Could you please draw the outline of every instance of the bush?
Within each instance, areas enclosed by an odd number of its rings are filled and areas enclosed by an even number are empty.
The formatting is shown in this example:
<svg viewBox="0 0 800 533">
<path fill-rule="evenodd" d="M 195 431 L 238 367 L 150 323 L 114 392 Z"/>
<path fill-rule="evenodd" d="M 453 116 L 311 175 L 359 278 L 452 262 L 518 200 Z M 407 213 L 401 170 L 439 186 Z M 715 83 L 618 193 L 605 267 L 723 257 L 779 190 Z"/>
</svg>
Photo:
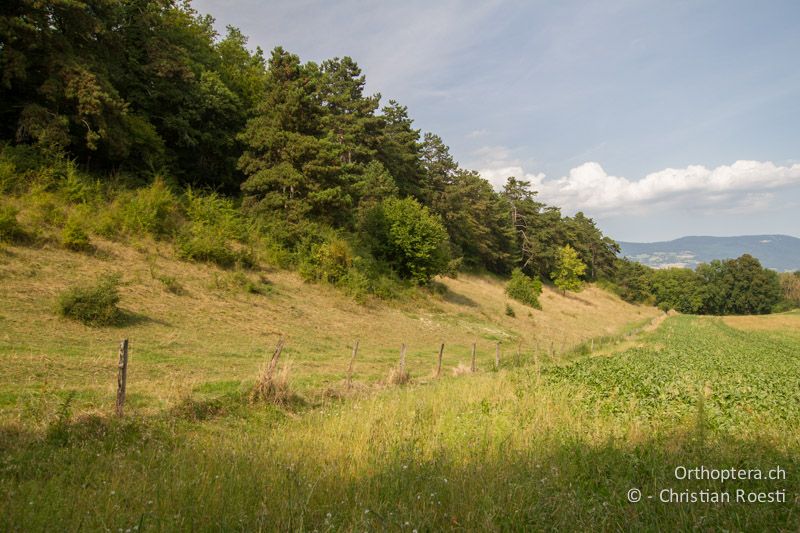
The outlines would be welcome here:
<svg viewBox="0 0 800 533">
<path fill-rule="evenodd" d="M 189 222 L 183 229 L 176 242 L 178 256 L 189 260 L 211 262 L 224 267 L 230 267 L 235 265 L 252 266 L 254 261 L 251 253 L 242 247 L 247 238 L 248 229 L 240 213 L 231 200 L 213 194 L 205 196 L 196 194 L 190 190 L 187 193 L 187 204 L 186 209 Z"/>
<path fill-rule="evenodd" d="M 18 242 L 24 239 L 25 234 L 17 220 L 17 211 L 13 208 L 9 206 L 0 206 L 0 242 Z"/>
<path fill-rule="evenodd" d="M 430 213 L 427 207 L 421 205 L 413 198 L 398 199 L 388 198 L 364 212 L 360 224 L 363 237 L 375 257 L 386 261 L 402 278 L 409 279 L 418 284 L 427 283 L 435 276 L 446 272 L 449 265 L 448 234 L 439 217 Z"/>
<path fill-rule="evenodd" d="M 506 303 L 505 310 L 505 315 L 511 317 L 516 317 L 515 312 L 513 308 L 510 304 Z"/>
<path fill-rule="evenodd" d="M 300 259 L 299 272 L 304 279 L 308 281 L 326 282 L 335 285 L 343 281 L 352 265 L 353 261 L 353 254 L 349 244 L 343 238 L 333 235 L 320 242 L 306 242 L 300 246 Z"/>
<path fill-rule="evenodd" d="M 101 277 L 96 284 L 73 287 L 62 293 L 59 298 L 58 305 L 58 310 L 61 316 L 79 321 L 87 325 L 96 326 L 114 325 L 120 322 L 121 312 L 117 306 L 120 299 L 118 288 L 120 284 L 120 276 L 115 274 Z"/>
<path fill-rule="evenodd" d="M 512 272 L 511 277 L 506 286 L 505 292 L 510 297 L 522 303 L 537 309 L 541 309 L 538 298 L 542 291 L 542 282 L 538 279 L 533 279 L 523 273 L 521 269 L 515 268 Z"/>
<path fill-rule="evenodd" d="M 92 248 L 89 237 L 78 218 L 74 216 L 69 218 L 61 234 L 61 242 L 64 247 L 73 251 L 86 251 Z"/>
<path fill-rule="evenodd" d="M 156 279 L 163 285 L 164 289 L 173 294 L 177 295 L 181 295 L 185 294 L 185 290 L 178 280 L 174 277 L 170 276 L 157 276 Z"/>
<path fill-rule="evenodd" d="M 150 186 L 125 194 L 121 194 L 112 206 L 112 217 L 118 214 L 122 228 L 130 233 L 139 234 L 145 233 L 157 238 L 161 238 L 170 235 L 177 229 L 180 219 L 180 206 L 177 198 L 161 178 L 157 178 Z M 111 220 L 105 223 L 116 224 L 117 220 Z M 113 232 L 113 227 L 105 229 Z"/>
</svg>

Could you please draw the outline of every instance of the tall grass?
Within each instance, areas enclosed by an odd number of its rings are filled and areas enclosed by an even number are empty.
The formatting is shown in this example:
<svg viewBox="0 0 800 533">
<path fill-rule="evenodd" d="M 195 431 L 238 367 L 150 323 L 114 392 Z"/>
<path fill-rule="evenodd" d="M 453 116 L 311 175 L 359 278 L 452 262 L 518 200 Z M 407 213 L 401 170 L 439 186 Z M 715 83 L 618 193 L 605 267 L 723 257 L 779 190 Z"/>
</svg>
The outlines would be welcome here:
<svg viewBox="0 0 800 533">
<path fill-rule="evenodd" d="M 166 415 L 149 419 L 107 420 L 95 417 L 57 418 L 58 438 L 44 440 L 23 430 L 3 434 L 3 469 L 0 473 L 0 528 L 150 530 L 387 530 L 410 531 L 468 530 L 671 531 L 698 528 L 712 530 L 797 530 L 800 518 L 796 512 L 800 442 L 797 410 L 788 420 L 758 412 L 732 418 L 727 425 L 714 423 L 714 405 L 725 397 L 726 390 L 714 390 L 691 410 L 680 414 L 665 405 L 643 417 L 639 404 L 609 395 L 597 400 L 590 382 L 538 379 L 531 368 L 436 381 L 430 385 L 388 389 L 372 396 L 301 411 L 284 411 L 273 406 L 235 407 L 242 399 L 228 398 L 202 416 Z M 786 491 L 788 499 L 784 504 L 670 504 L 657 501 L 660 490 Z M 710 480 L 675 480 L 676 466 L 700 467 L 783 468 L 789 473 L 785 481 L 753 480 L 726 483 Z M 749 342 L 734 333 L 716 330 L 714 341 L 733 340 L 755 358 L 764 339 L 795 346 L 796 340 L 771 335 Z M 626 498 L 631 487 L 644 491 L 643 501 L 633 504 Z M 652 351 L 670 340 L 670 330 L 653 337 Z M 707 327 L 682 333 L 707 334 Z M 690 355 L 703 357 L 705 346 Z"/>
</svg>

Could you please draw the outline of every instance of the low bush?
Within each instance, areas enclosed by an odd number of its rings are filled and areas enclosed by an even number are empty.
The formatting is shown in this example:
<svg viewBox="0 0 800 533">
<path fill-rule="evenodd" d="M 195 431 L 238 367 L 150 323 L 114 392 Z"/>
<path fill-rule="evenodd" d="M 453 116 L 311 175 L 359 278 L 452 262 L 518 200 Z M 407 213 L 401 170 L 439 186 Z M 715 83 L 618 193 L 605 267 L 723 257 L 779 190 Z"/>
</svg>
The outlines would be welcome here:
<svg viewBox="0 0 800 533">
<path fill-rule="evenodd" d="M 299 271 L 302 277 L 308 281 L 326 282 L 335 285 L 344 279 L 353 263 L 353 253 L 349 244 L 341 237 L 334 235 L 321 239 L 317 242 L 307 241 L 300 246 L 299 254 L 300 258 Z"/>
<path fill-rule="evenodd" d="M 6 242 L 13 243 L 18 242 L 24 239 L 25 234 L 17 220 L 17 211 L 13 208 L 9 206 L 0 206 L 0 242 Z"/>
<path fill-rule="evenodd" d="M 73 251 L 87 251 L 92 248 L 88 234 L 87 234 L 79 217 L 72 216 L 68 219 L 66 224 L 61 233 L 61 242 L 64 247 Z"/>
<path fill-rule="evenodd" d="M 94 285 L 83 285 L 70 288 L 61 294 L 58 301 L 58 310 L 61 316 L 82 322 L 87 325 L 96 326 L 114 325 L 120 322 L 122 315 L 117 305 L 120 299 L 118 290 L 121 280 L 118 274 L 104 275 Z"/>
<path fill-rule="evenodd" d="M 542 291 L 542 282 L 538 279 L 534 279 L 524 274 L 521 269 L 515 268 L 512 272 L 511 277 L 506 286 L 505 292 L 508 296 L 522 303 L 537 309 L 541 309 L 538 298 Z"/>
<path fill-rule="evenodd" d="M 163 276 L 155 276 L 162 285 L 164 289 L 173 294 L 178 295 L 182 295 L 186 293 L 183 287 L 177 279 L 171 276 L 161 275 Z"/>
<path fill-rule="evenodd" d="M 138 189 L 134 191 L 120 194 L 110 209 L 111 220 L 104 221 L 112 226 L 104 229 L 113 231 L 113 226 L 118 223 L 125 231 L 134 234 L 147 234 L 157 238 L 162 238 L 170 235 L 176 231 L 180 222 L 180 205 L 178 199 L 175 195 L 161 178 L 156 178 L 149 187 Z"/>
<path fill-rule="evenodd" d="M 252 252 L 244 246 L 247 240 L 249 229 L 232 201 L 214 194 L 203 196 L 189 190 L 186 195 L 187 201 L 186 210 L 189 221 L 183 228 L 176 241 L 176 246 L 179 257 L 189 260 L 214 263 L 223 267 L 239 266 L 250 267 L 255 263 Z"/>
</svg>

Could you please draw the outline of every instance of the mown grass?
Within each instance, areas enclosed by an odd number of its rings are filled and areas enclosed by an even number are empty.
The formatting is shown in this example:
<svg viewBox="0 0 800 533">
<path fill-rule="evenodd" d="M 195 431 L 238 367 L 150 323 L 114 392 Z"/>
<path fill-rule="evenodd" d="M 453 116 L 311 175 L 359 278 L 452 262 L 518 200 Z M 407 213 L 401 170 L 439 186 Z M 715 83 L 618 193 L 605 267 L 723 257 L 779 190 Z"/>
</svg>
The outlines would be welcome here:
<svg viewBox="0 0 800 533">
<path fill-rule="evenodd" d="M 577 531 L 794 530 L 799 529 L 800 403 L 790 403 L 785 411 L 773 409 L 774 398 L 793 398 L 800 369 L 800 339 L 778 332 L 742 333 L 709 318 L 672 317 L 622 353 L 579 359 L 576 363 L 478 373 L 427 384 L 387 389 L 374 394 L 312 408 L 278 409 L 273 406 L 250 407 L 233 382 L 202 386 L 205 399 L 186 399 L 187 405 L 157 415 L 120 420 L 69 414 L 68 398 L 60 398 L 61 415 L 40 432 L 9 425 L 3 434 L 0 470 L 0 529 L 169 530 L 431 531 L 438 530 L 573 530 Z M 786 491 L 786 503 L 756 504 L 660 503 L 658 491 L 666 490 Z M 788 478 L 778 481 L 679 481 L 673 474 L 676 466 L 785 469 Z M 627 502 L 627 491 L 635 486 L 646 495 L 637 505 Z M 729 402 L 746 382 L 753 399 Z M 653 375 L 658 386 L 642 386 L 642 376 Z M 686 395 L 662 393 L 686 388 Z M 777 371 L 788 379 L 774 379 Z"/>
<path fill-rule="evenodd" d="M 280 336 L 288 338 L 280 364 L 291 363 L 291 389 L 315 403 L 324 392 L 341 387 L 349 362 L 353 341 L 361 339 L 353 377 L 358 390 L 377 388 L 398 362 L 400 345 L 408 344 L 407 369 L 415 381 L 428 381 L 435 370 L 439 344 L 445 342 L 443 374 L 448 375 L 460 364 L 469 364 L 471 343 L 478 342 L 478 369 L 489 370 L 494 366 L 494 343 L 501 340 L 504 359 L 515 354 L 518 347 L 524 356 L 552 347 L 559 354 L 589 338 L 615 335 L 630 323 L 647 321 L 659 312 L 651 308 L 629 305 L 602 290 L 590 288 L 580 295 L 581 302 L 546 289 L 541 296 L 542 310 L 534 310 L 512 301 L 517 316 L 505 316 L 506 298 L 501 280 L 472 276 L 440 280 L 440 290 L 429 294 L 422 291 L 406 300 L 360 304 L 334 287 L 304 283 L 296 273 L 275 269 L 233 270 L 178 260 L 170 245 L 146 238 L 131 246 L 95 237 L 93 254 L 77 253 L 51 246 L 9 246 L 0 252 L 0 389 L 8 396 L 0 410 L 0 420 L 28 423 L 32 406 L 52 413 L 55 402 L 38 400 L 77 390 L 73 406 L 76 414 L 109 414 L 113 409 L 118 344 L 122 337 L 130 339 L 131 357 L 128 379 L 132 414 L 153 415 L 172 407 L 206 383 L 238 382 L 237 390 L 249 390 Z M 89 326 L 57 316 L 58 295 L 71 287 L 93 283 L 108 274 L 120 275 L 120 323 L 105 327 Z"/>
</svg>

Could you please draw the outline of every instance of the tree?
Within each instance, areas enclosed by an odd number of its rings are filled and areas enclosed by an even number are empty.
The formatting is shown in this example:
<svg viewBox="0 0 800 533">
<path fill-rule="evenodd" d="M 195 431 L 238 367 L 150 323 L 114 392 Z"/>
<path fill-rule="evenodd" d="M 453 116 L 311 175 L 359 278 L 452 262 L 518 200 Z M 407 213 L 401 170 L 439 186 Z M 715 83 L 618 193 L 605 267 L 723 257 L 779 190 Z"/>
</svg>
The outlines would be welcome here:
<svg viewBox="0 0 800 533">
<path fill-rule="evenodd" d="M 779 278 L 782 294 L 782 298 L 787 308 L 800 307 L 800 271 L 793 272 L 795 273 L 785 272 L 780 274 Z"/>
<path fill-rule="evenodd" d="M 421 205 L 413 198 L 398 199 L 389 197 L 365 212 L 361 222 L 361 233 L 375 257 L 387 261 L 401 277 L 412 280 L 419 284 L 428 283 L 433 276 L 444 273 L 448 267 L 449 256 L 447 249 L 447 233 L 439 218 L 429 212 L 428 208 Z"/>
<path fill-rule="evenodd" d="M 409 117 L 407 108 L 391 99 L 388 104 L 382 108 L 380 133 L 378 139 L 378 151 L 377 156 L 387 170 L 394 178 L 402 195 L 411 195 L 421 200 L 420 189 L 421 183 L 424 173 L 421 156 L 420 131 L 412 127 L 413 122 Z"/>
<path fill-rule="evenodd" d="M 615 259 L 620 250 L 619 245 L 611 239 L 603 235 L 596 225 L 593 219 L 585 216 L 583 212 L 578 212 L 572 217 L 565 217 L 564 222 L 568 240 L 578 253 L 580 258 L 587 266 L 587 277 L 591 280 L 595 280 L 602 276 L 610 276 L 613 272 Z"/>
<path fill-rule="evenodd" d="M 519 262 L 522 269 L 530 274 L 547 277 L 556 266 L 556 259 L 559 247 L 566 243 L 565 229 L 559 208 L 549 207 L 535 199 L 537 193 L 530 189 L 530 183 L 513 177 L 509 177 L 501 194 L 509 204 L 511 221 L 516 233 Z"/>
<path fill-rule="evenodd" d="M 324 130 L 321 123 L 323 110 L 316 97 L 316 87 L 319 77 L 319 71 L 313 62 L 302 66 L 298 56 L 289 53 L 278 47 L 272 53 L 269 63 L 269 73 L 265 98 L 259 107 L 257 115 L 250 120 L 239 138 L 247 146 L 239 161 L 239 167 L 248 178 L 241 186 L 245 196 L 244 204 L 247 208 L 287 219 L 295 224 L 307 217 L 323 219 L 335 216 L 344 207 L 349 207 L 351 200 L 336 181 L 339 169 L 334 147 L 323 138 Z"/>
<path fill-rule="evenodd" d="M 640 263 L 623 258 L 624 259 L 616 259 L 614 268 L 613 281 L 618 295 L 625 301 L 638 303 L 645 302 L 652 299 L 652 269 Z"/>
<path fill-rule="evenodd" d="M 558 250 L 556 265 L 556 270 L 550 274 L 555 285 L 565 294 L 567 290 L 577 292 L 582 288 L 581 276 L 583 275 L 586 269 L 586 265 L 582 262 L 574 248 L 567 244 Z"/>
</svg>

